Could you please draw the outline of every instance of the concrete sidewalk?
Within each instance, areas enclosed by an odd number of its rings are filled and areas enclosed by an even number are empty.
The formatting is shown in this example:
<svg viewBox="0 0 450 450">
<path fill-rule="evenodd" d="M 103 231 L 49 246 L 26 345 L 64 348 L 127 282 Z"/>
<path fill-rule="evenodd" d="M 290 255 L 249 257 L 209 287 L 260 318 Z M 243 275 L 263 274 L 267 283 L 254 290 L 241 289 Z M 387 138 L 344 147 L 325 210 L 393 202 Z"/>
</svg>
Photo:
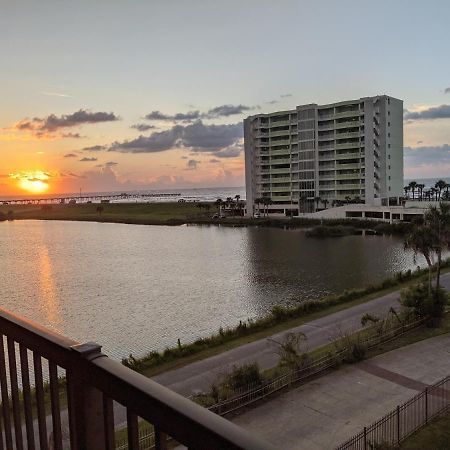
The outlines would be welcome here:
<svg viewBox="0 0 450 450">
<path fill-rule="evenodd" d="M 282 450 L 330 450 L 360 431 L 365 426 L 370 424 L 430 385 L 450 374 L 450 335 L 444 335 L 425 340 L 354 365 L 349 366 L 313 381 L 270 400 L 260 406 L 232 419 L 237 424 L 253 432 Z"/>
</svg>

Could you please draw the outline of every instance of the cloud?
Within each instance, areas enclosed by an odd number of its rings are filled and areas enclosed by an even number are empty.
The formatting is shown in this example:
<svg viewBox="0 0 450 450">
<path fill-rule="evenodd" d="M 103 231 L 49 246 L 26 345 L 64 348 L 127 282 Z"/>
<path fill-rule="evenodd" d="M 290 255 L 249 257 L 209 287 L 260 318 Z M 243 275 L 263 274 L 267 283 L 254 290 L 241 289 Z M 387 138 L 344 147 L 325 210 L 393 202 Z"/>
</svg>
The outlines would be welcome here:
<svg viewBox="0 0 450 450">
<path fill-rule="evenodd" d="M 150 113 L 144 116 L 144 119 L 152 121 L 161 121 L 178 122 L 191 123 L 198 120 L 205 119 L 216 119 L 244 113 L 244 112 L 258 108 L 260 106 L 248 106 L 240 104 L 238 105 L 225 104 L 210 109 L 206 112 L 202 113 L 198 110 L 193 110 L 186 113 L 177 113 L 173 115 L 165 114 L 157 110 Z M 138 129 L 136 126 L 132 126 Z M 144 129 L 139 131 L 145 131 Z"/>
<path fill-rule="evenodd" d="M 450 172 L 450 145 L 446 144 L 441 146 L 424 146 L 412 148 L 413 147 L 404 147 L 404 157 L 405 175 L 407 178 L 442 177 L 447 177 Z"/>
<path fill-rule="evenodd" d="M 64 138 L 81 139 L 86 137 L 84 136 L 83 136 L 78 133 L 72 133 L 68 132 L 70 133 L 64 133 L 60 134 L 60 137 Z"/>
<path fill-rule="evenodd" d="M 192 159 L 187 161 L 187 170 L 196 170 L 199 163 L 200 165 L 201 161 Z"/>
<path fill-rule="evenodd" d="M 213 158 L 208 161 L 210 163 L 220 163 L 220 160 Z"/>
<path fill-rule="evenodd" d="M 23 119 L 12 126 L 14 129 L 20 131 L 28 131 L 38 138 L 43 137 L 47 137 L 59 132 L 61 129 L 80 126 L 87 124 L 92 124 L 115 121 L 119 120 L 118 116 L 111 112 L 93 112 L 82 109 L 73 113 L 59 116 L 52 114 L 43 118 L 35 117 L 31 119 Z M 59 137 L 79 138 L 80 136 L 76 133 L 68 133 L 64 134 L 60 134 Z"/>
<path fill-rule="evenodd" d="M 117 166 L 118 164 L 118 163 L 113 161 L 109 161 L 105 163 L 105 167 L 110 167 Z"/>
<path fill-rule="evenodd" d="M 174 115 L 170 115 L 164 114 L 159 111 L 153 111 L 145 116 L 143 117 L 148 120 L 165 121 L 192 121 L 198 119 L 202 116 L 198 110 L 194 111 L 190 111 L 186 113 L 177 113 Z"/>
<path fill-rule="evenodd" d="M 272 104 L 270 105 L 278 103 L 278 100 L 273 100 L 265 102 L 267 104 Z"/>
<path fill-rule="evenodd" d="M 411 166 L 415 166 L 423 164 L 445 164 L 450 163 L 450 145 L 446 144 L 441 146 L 435 146 L 407 147 L 404 148 L 404 155 L 405 165 Z"/>
<path fill-rule="evenodd" d="M 449 94 L 450 92 L 450 87 L 449 87 L 445 89 L 444 92 L 445 94 Z"/>
<path fill-rule="evenodd" d="M 73 96 L 66 94 L 54 92 L 46 92 L 45 91 L 41 92 L 42 95 L 51 96 L 52 96 L 68 98 L 73 98 Z"/>
<path fill-rule="evenodd" d="M 423 142 L 424 141 L 421 140 L 417 141 L 417 144 L 422 144 Z"/>
<path fill-rule="evenodd" d="M 135 129 L 141 132 L 143 132 L 147 131 L 151 129 L 155 129 L 157 127 L 153 125 L 138 123 L 140 124 L 135 124 L 130 127 L 130 128 Z"/>
<path fill-rule="evenodd" d="M 77 155 L 73 153 L 69 153 L 67 154 L 66 155 L 65 153 L 64 158 L 72 158 L 77 157 Z"/>
<path fill-rule="evenodd" d="M 186 156 L 182 156 L 181 159 L 188 159 L 188 157 Z"/>
<path fill-rule="evenodd" d="M 108 149 L 107 148 L 107 146 L 99 145 L 93 145 L 95 146 L 91 146 L 82 148 L 83 151 L 96 152 L 104 150 Z"/>
<path fill-rule="evenodd" d="M 256 108 L 240 104 L 238 105 L 227 105 L 223 105 L 210 109 L 206 115 L 207 118 L 227 117 L 232 115 L 241 114 L 246 111 L 251 110 Z"/>
<path fill-rule="evenodd" d="M 216 153 L 213 155 L 219 158 L 231 158 L 240 156 L 243 151 L 244 148 L 243 143 L 235 143 L 237 144 L 228 147 Z"/>
<path fill-rule="evenodd" d="M 93 157 L 84 157 L 78 161 L 83 162 L 94 162 L 98 160 L 97 158 Z"/>
<path fill-rule="evenodd" d="M 281 98 L 285 98 L 292 97 L 293 95 L 292 93 L 289 93 L 285 94 L 281 94 L 280 96 Z"/>
<path fill-rule="evenodd" d="M 439 105 L 441 106 L 432 107 L 419 111 L 411 111 L 405 110 L 404 114 L 404 118 L 406 121 L 423 120 L 430 120 L 446 118 L 450 118 L 450 105 Z"/>
<path fill-rule="evenodd" d="M 204 124 L 200 119 L 192 124 L 186 125 L 175 125 L 170 129 L 158 132 L 154 132 L 149 136 L 140 136 L 135 139 L 111 144 L 109 151 L 115 151 L 127 153 L 151 153 L 160 152 L 175 148 L 187 148 L 199 152 L 205 152 L 216 153 L 236 144 L 243 138 L 243 127 L 241 123 L 231 124 Z"/>
</svg>

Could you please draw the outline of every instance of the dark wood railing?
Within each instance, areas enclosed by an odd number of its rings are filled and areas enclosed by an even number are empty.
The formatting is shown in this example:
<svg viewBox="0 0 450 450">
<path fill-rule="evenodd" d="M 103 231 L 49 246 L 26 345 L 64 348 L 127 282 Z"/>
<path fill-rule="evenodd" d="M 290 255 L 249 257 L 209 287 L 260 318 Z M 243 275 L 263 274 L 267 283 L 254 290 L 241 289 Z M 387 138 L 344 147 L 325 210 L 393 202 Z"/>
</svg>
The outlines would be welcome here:
<svg viewBox="0 0 450 450">
<path fill-rule="evenodd" d="M 100 346 L 94 343 L 80 344 L 9 312 L 0 309 L 0 380 L 1 402 L 0 416 L 1 428 L 0 449 L 60 449 L 115 450 L 115 401 L 126 409 L 126 424 L 129 450 L 139 449 L 139 424 L 141 419 L 152 424 L 155 432 L 155 449 L 167 449 L 168 437 L 191 449 L 229 449 L 268 450 L 272 447 L 239 427 L 151 380 L 127 368 L 103 354 Z M 65 431 L 65 421 L 68 426 L 68 437 Z M 66 399 L 68 412 L 67 420 Z"/>
</svg>

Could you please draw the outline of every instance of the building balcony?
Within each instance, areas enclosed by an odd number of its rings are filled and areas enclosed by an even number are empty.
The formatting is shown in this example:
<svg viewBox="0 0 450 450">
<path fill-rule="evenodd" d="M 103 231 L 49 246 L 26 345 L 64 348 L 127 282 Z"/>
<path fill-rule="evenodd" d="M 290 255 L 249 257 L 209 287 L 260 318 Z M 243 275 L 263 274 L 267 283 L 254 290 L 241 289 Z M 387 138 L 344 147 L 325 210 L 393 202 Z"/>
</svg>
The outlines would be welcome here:
<svg viewBox="0 0 450 450">
<path fill-rule="evenodd" d="M 270 126 L 271 128 L 276 127 L 284 126 L 288 126 L 290 125 L 290 121 L 288 120 L 284 121 L 271 121 Z"/>
<path fill-rule="evenodd" d="M 9 449 L 38 448 L 42 449 L 103 450 L 116 448 L 114 419 L 118 411 L 126 417 L 127 449 L 134 450 L 140 449 L 139 422 L 143 419 L 154 426 L 154 449 L 161 450 L 178 443 L 190 449 L 271 449 L 269 445 L 239 427 L 144 376 L 107 357 L 96 343 L 79 343 L 4 310 L 0 310 L 0 328 L 2 335 L 0 358 L 0 375 L 2 399 L 2 424 L 1 447 Z M 67 398 L 68 409 L 64 407 Z M 6 352 L 4 341 L 6 336 Z"/>
<path fill-rule="evenodd" d="M 272 196 L 271 200 L 274 202 L 281 201 L 292 201 L 292 199 L 291 195 L 287 196 Z"/>
<path fill-rule="evenodd" d="M 321 146 L 318 147 L 318 151 L 321 152 L 335 150 L 335 143 Z"/>
<path fill-rule="evenodd" d="M 345 180 L 349 179 L 353 180 L 362 178 L 364 175 L 360 176 L 362 175 L 358 172 L 350 174 L 341 174 L 337 173 L 336 175 L 336 179 L 339 180 Z"/>
<path fill-rule="evenodd" d="M 290 141 L 289 139 L 286 139 L 282 140 L 275 140 L 277 141 L 271 140 L 270 145 L 271 147 L 276 146 L 285 145 L 283 146 L 288 146 L 290 145 Z"/>
<path fill-rule="evenodd" d="M 278 178 L 271 178 L 270 182 L 273 184 L 282 183 L 292 182 L 290 177 L 280 177 Z"/>
<path fill-rule="evenodd" d="M 320 125 L 318 126 L 318 130 L 321 131 L 325 131 L 334 130 L 335 128 L 334 122 L 330 123 L 332 124 Z"/>
<path fill-rule="evenodd" d="M 282 164 L 290 164 L 291 161 L 290 158 L 282 158 L 278 159 L 271 159 L 270 162 L 271 165 Z"/>
<path fill-rule="evenodd" d="M 322 142 L 323 141 L 331 141 L 335 139 L 334 132 L 333 134 L 321 135 L 318 136 L 318 141 Z"/>
<path fill-rule="evenodd" d="M 355 132 L 341 133 L 336 133 L 336 139 L 340 139 L 355 138 L 359 138 L 360 134 L 359 131 Z"/>
<path fill-rule="evenodd" d="M 336 154 L 335 158 L 336 160 L 355 159 L 359 159 L 360 155 L 360 153 L 358 152 L 348 152 L 346 153 Z"/>
<path fill-rule="evenodd" d="M 351 117 L 355 117 L 359 116 L 364 113 L 359 110 L 350 110 L 348 111 L 347 111 L 335 113 L 334 117 L 337 119 L 342 118 Z"/>
<path fill-rule="evenodd" d="M 283 130 L 281 131 L 271 131 L 270 133 L 270 137 L 273 137 L 286 136 L 287 139 L 289 139 L 290 134 L 291 134 L 289 130 Z"/>
<path fill-rule="evenodd" d="M 336 150 L 341 149 L 345 149 L 360 148 L 360 143 L 358 142 L 351 142 L 349 143 L 340 143 L 335 145 Z"/>
<path fill-rule="evenodd" d="M 335 125 L 335 129 L 351 128 L 360 127 L 360 123 L 359 119 L 354 121 L 336 122 Z"/>
<path fill-rule="evenodd" d="M 337 184 L 336 186 L 336 190 L 353 190 L 364 189 L 364 184 L 359 184 L 354 183 L 356 184 Z"/>
<path fill-rule="evenodd" d="M 281 149 L 279 150 L 272 150 L 270 151 L 270 155 L 274 156 L 281 155 L 290 155 L 291 153 L 290 149 Z"/>
<path fill-rule="evenodd" d="M 291 187 L 290 186 L 288 187 L 273 187 L 271 188 L 271 192 L 280 193 L 288 193 L 290 196 L 291 191 Z"/>
<path fill-rule="evenodd" d="M 275 169 L 277 168 L 271 168 L 270 171 L 271 174 L 281 174 L 290 173 L 291 171 L 291 169 L 289 168 L 281 168 Z"/>
<path fill-rule="evenodd" d="M 262 138 L 269 137 L 269 133 L 265 132 L 264 133 L 262 132 L 256 132 L 254 136 L 256 138 Z"/>
<path fill-rule="evenodd" d="M 365 167 L 359 163 L 344 163 L 340 162 L 336 165 L 336 169 L 359 169 L 363 167 Z"/>
</svg>

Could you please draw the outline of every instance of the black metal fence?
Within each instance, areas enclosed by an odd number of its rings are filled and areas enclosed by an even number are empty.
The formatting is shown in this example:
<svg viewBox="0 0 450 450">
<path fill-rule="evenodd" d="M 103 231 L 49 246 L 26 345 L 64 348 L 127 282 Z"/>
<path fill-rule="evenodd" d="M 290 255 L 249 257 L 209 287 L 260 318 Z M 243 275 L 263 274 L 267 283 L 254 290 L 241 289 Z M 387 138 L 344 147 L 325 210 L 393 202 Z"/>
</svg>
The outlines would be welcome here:
<svg viewBox="0 0 450 450">
<path fill-rule="evenodd" d="M 371 450 L 385 446 L 396 446 L 413 433 L 425 425 L 432 419 L 447 412 L 450 406 L 450 375 L 429 387 L 406 402 L 400 405 L 383 417 L 364 429 L 346 442 L 337 447 L 336 450 Z"/>
</svg>

